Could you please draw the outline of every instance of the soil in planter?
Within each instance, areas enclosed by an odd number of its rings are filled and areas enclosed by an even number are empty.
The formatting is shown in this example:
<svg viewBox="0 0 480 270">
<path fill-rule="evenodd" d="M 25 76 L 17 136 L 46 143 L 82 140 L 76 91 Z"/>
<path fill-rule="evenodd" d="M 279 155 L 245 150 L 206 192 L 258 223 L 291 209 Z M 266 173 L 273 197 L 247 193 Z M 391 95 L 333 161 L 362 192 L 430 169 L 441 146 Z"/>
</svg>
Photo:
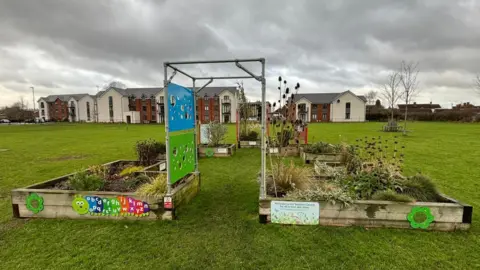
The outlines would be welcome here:
<svg viewBox="0 0 480 270">
<path fill-rule="evenodd" d="M 105 180 L 104 187 L 100 190 L 102 191 L 127 192 L 132 192 L 136 190 L 141 185 L 149 181 L 148 177 L 141 174 L 136 175 L 135 173 L 125 177 L 121 177 L 119 174 L 126 168 L 137 165 L 135 163 L 125 163 L 121 164 L 114 164 L 110 165 L 107 169 L 107 177 L 103 180 Z M 68 179 L 66 179 L 56 184 L 51 188 L 59 190 L 72 190 L 68 183 Z"/>
</svg>

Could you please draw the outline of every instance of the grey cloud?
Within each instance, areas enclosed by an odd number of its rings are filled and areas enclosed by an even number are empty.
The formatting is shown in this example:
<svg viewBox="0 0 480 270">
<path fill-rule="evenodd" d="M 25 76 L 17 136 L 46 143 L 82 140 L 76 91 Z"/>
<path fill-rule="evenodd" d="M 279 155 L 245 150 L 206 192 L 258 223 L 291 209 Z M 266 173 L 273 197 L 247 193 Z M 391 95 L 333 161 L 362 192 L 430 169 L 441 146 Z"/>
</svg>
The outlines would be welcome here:
<svg viewBox="0 0 480 270">
<path fill-rule="evenodd" d="M 458 96 L 480 101 L 472 97 L 470 83 L 475 74 L 479 72 L 480 48 L 480 8 L 472 1 L 427 0 L 409 1 L 379 0 L 357 1 L 235 1 L 231 0 L 221 1 L 56 1 L 52 0 L 34 1 L 18 0 L 0 2 L 0 57 L 0 85 L 10 85 L 8 94 L 20 88 L 28 89 L 28 84 L 35 84 L 39 91 L 52 92 L 75 92 L 87 89 L 94 91 L 95 87 L 113 79 L 121 80 L 130 85 L 161 85 L 163 80 L 163 62 L 171 60 L 267 57 L 267 71 L 268 98 L 276 99 L 276 77 L 281 74 L 301 83 L 305 92 L 323 91 L 337 92 L 349 89 L 360 92 L 382 83 L 390 70 L 398 68 L 402 60 L 420 61 L 422 99 L 434 98 L 448 104 L 453 96 L 444 93 L 456 92 Z M 243 73 L 232 66 L 210 66 L 186 66 L 187 70 L 198 75 L 237 75 Z M 254 81 L 244 81 L 248 94 L 257 99 L 259 84 Z M 215 82 L 215 85 L 232 84 L 236 81 Z M 179 76 L 177 81 L 190 85 L 189 81 Z M 257 73 L 261 72 L 258 67 L 250 66 Z M 29 55 L 21 55 L 20 51 L 28 51 Z"/>
</svg>

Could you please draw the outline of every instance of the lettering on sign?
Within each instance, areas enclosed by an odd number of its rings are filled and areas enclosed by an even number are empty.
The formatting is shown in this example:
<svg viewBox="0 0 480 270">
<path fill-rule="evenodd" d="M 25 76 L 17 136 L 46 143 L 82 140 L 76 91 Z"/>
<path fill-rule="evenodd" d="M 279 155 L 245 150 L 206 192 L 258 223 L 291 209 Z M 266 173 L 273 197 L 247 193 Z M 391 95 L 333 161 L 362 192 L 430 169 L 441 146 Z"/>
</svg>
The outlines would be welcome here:
<svg viewBox="0 0 480 270">
<path fill-rule="evenodd" d="M 308 225 L 319 225 L 320 210 L 320 206 L 318 202 L 301 202 L 279 201 L 271 201 L 271 223 L 287 224 Z"/>
</svg>

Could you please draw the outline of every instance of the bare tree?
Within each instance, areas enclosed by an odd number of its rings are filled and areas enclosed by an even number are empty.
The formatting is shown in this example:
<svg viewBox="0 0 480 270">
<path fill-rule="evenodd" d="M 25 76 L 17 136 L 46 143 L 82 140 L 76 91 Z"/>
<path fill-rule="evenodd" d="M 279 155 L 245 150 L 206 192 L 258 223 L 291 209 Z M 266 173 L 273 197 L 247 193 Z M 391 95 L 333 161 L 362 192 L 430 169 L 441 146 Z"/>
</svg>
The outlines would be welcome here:
<svg viewBox="0 0 480 270">
<path fill-rule="evenodd" d="M 368 106 L 369 105 L 371 105 L 375 104 L 375 103 L 377 96 L 378 93 L 376 91 L 372 90 L 368 92 L 365 97 L 366 97 L 367 101 Z"/>
<path fill-rule="evenodd" d="M 479 95 L 480 95 L 480 75 L 477 75 L 474 81 L 474 88 Z"/>
<path fill-rule="evenodd" d="M 401 77 L 399 72 L 397 71 L 392 71 L 392 73 L 388 75 L 387 79 L 387 83 L 384 84 L 381 89 L 381 93 L 385 100 L 389 106 L 391 111 L 391 120 L 389 121 L 393 121 L 394 115 L 394 108 L 399 99 L 402 97 L 402 93 L 400 89 L 399 90 L 399 86 L 401 82 Z"/>
<path fill-rule="evenodd" d="M 405 111 L 404 134 L 406 134 L 407 122 L 408 106 L 412 100 L 412 99 L 416 97 L 421 90 L 417 88 L 418 84 L 417 79 L 418 72 L 417 66 L 418 68 L 418 62 L 416 63 L 410 62 L 409 64 L 402 60 L 401 66 L 400 75 L 403 88 L 404 92 L 403 93 L 403 97 L 405 101 Z"/>
</svg>

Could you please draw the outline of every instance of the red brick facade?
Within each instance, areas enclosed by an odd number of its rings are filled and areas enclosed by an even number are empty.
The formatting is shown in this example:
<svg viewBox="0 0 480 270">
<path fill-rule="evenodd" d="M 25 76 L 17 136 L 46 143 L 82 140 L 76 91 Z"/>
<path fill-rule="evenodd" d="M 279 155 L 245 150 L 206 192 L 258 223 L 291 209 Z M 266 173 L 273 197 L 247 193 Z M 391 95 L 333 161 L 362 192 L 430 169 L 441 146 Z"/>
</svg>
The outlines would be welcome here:
<svg viewBox="0 0 480 270">
<path fill-rule="evenodd" d="M 220 118 L 220 102 L 218 98 L 212 98 L 198 98 L 196 103 L 197 105 L 197 114 L 198 118 L 201 123 L 208 123 L 212 121 L 221 121 Z M 206 109 L 208 105 L 208 110 L 206 110 Z"/>
<path fill-rule="evenodd" d="M 323 108 L 324 104 L 313 104 L 311 105 L 312 107 L 310 118 L 310 122 L 330 122 L 330 114 L 331 104 L 326 104 L 325 103 L 326 107 L 325 109 Z M 325 113 L 326 115 L 325 120 L 323 116 L 323 115 Z M 314 115 L 316 115 L 316 119 L 314 121 Z M 316 105 L 317 107 L 315 110 L 314 107 Z"/>
<path fill-rule="evenodd" d="M 157 122 L 157 119 L 158 115 L 156 105 L 153 99 L 143 99 L 145 100 L 140 99 L 136 99 L 135 102 L 135 111 L 138 111 L 140 115 L 141 123 L 146 123 Z"/>
<path fill-rule="evenodd" d="M 50 119 L 54 121 L 63 121 L 68 118 L 69 109 L 68 108 L 68 102 L 65 102 L 57 98 L 54 102 L 50 103 L 47 104 Z"/>
</svg>

